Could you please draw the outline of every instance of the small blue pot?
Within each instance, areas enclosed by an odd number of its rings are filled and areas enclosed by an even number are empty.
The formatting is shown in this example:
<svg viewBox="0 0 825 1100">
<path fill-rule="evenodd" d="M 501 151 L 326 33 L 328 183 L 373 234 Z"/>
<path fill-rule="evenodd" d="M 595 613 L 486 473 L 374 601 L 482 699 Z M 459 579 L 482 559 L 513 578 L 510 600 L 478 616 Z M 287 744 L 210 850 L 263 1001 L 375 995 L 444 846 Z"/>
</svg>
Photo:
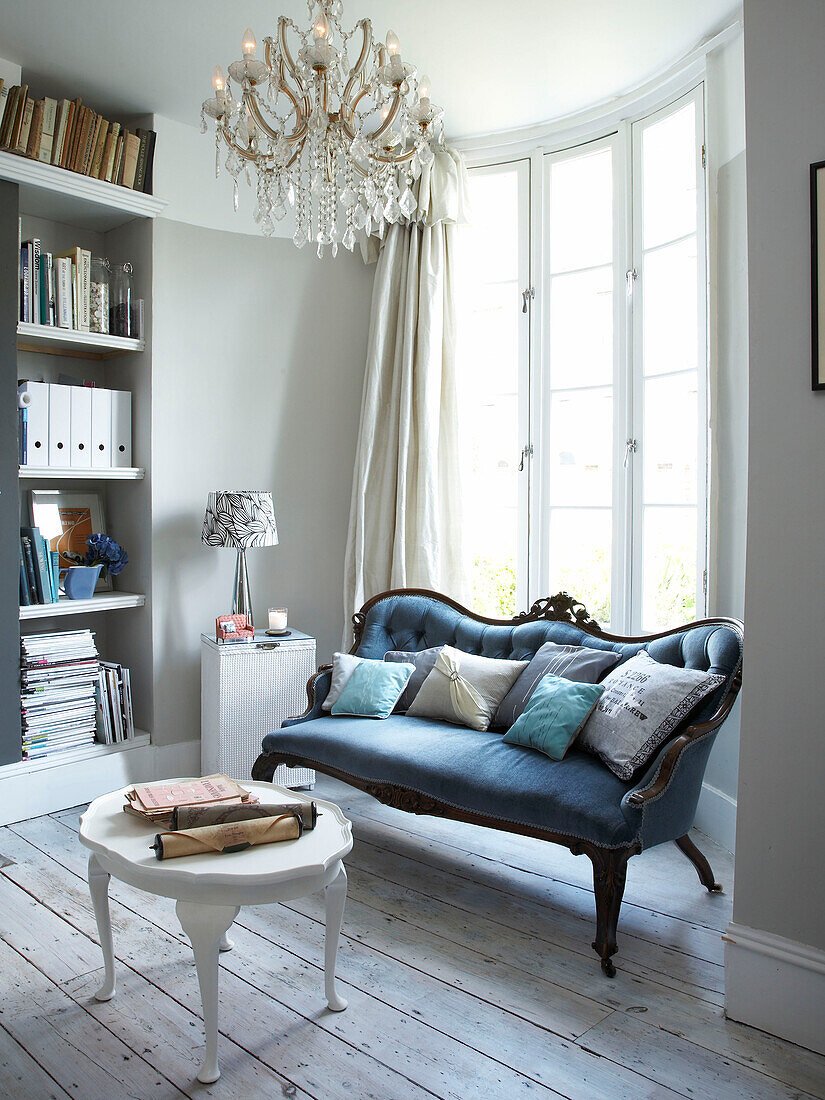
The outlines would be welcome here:
<svg viewBox="0 0 825 1100">
<path fill-rule="evenodd" d="M 67 598 L 74 600 L 90 599 L 94 594 L 95 588 L 102 568 L 101 564 L 92 566 L 73 566 L 68 568 L 64 580 L 64 590 Z"/>
</svg>

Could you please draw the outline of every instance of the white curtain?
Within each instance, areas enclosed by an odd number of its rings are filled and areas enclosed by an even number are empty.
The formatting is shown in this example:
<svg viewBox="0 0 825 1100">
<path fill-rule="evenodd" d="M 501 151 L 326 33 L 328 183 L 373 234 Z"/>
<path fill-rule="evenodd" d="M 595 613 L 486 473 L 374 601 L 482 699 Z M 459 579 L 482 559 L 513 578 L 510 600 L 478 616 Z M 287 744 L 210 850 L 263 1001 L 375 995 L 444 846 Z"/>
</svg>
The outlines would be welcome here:
<svg viewBox="0 0 825 1100">
<path fill-rule="evenodd" d="M 419 181 L 417 222 L 391 225 L 380 245 L 372 299 L 369 342 L 354 474 L 345 569 L 344 606 L 346 621 L 371 596 L 392 587 L 431 587 L 464 603 L 467 578 L 462 540 L 454 293 L 456 229 L 466 221 L 467 174 L 460 155 L 449 150 L 438 153 Z M 352 635 L 345 627 L 345 645 Z"/>
</svg>

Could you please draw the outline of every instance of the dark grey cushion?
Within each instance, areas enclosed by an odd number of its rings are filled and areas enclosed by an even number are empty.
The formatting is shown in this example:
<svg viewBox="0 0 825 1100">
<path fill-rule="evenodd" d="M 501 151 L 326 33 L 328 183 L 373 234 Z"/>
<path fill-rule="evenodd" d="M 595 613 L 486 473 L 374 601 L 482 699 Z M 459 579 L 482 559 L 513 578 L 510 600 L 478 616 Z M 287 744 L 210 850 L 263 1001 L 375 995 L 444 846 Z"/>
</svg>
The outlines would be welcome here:
<svg viewBox="0 0 825 1100">
<path fill-rule="evenodd" d="M 522 712 L 540 680 L 548 673 L 579 683 L 596 684 L 603 675 L 617 664 L 621 657 L 621 653 L 594 649 L 578 645 L 563 645 L 547 641 L 539 649 L 500 705 L 491 724 L 491 728 L 509 729 Z"/>
<path fill-rule="evenodd" d="M 393 713 L 403 713 L 408 710 L 424 681 L 434 666 L 438 655 L 442 647 L 438 646 L 417 652 L 397 651 L 389 651 L 384 654 L 384 661 L 415 664 L 415 670 L 394 709 Z"/>
</svg>

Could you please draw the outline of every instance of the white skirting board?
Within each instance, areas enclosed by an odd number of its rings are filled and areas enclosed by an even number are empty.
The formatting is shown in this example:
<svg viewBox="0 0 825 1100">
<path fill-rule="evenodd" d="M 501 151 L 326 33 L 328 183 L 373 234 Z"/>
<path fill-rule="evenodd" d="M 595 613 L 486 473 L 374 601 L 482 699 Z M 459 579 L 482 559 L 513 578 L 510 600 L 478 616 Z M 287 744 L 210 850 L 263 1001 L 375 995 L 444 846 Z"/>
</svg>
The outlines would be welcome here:
<svg viewBox="0 0 825 1100">
<path fill-rule="evenodd" d="M 49 761 L 38 761 L 36 768 L 18 764 L 0 767 L 0 826 L 64 809 L 90 801 L 100 795 L 131 783 L 180 776 L 200 775 L 200 740 L 165 746 L 151 746 L 147 735 L 142 735 L 132 746 L 115 746 L 94 756 L 53 764 Z"/>
<path fill-rule="evenodd" d="M 725 935 L 725 1011 L 728 1018 L 749 1025 L 825 1055 L 825 951 L 769 933 L 731 922 Z"/>
<path fill-rule="evenodd" d="M 697 808 L 694 824 L 696 828 L 731 852 L 735 851 L 735 838 L 737 805 L 736 800 L 724 792 L 707 783 L 703 783 Z"/>
</svg>

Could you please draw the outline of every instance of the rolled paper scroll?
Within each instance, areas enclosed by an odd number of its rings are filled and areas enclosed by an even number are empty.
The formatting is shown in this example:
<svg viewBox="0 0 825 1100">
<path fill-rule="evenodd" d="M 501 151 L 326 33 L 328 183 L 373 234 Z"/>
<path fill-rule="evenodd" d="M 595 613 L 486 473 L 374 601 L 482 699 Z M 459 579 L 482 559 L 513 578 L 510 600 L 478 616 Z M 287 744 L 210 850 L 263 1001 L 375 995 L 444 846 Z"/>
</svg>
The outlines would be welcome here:
<svg viewBox="0 0 825 1100">
<path fill-rule="evenodd" d="M 156 835 L 152 847 L 158 860 L 173 858 L 196 854 L 236 852 L 252 846 L 300 838 L 303 832 L 301 818 L 290 814 L 238 822 L 226 823 L 188 830 L 174 831 Z"/>
<path fill-rule="evenodd" d="M 313 801 L 277 804 L 271 803 L 249 803 L 241 805 L 193 805 L 176 807 L 172 814 L 171 825 L 172 830 L 183 830 L 266 817 L 273 817 L 289 814 L 295 815 L 301 819 L 305 831 L 314 829 L 317 819 L 317 804 Z"/>
</svg>

